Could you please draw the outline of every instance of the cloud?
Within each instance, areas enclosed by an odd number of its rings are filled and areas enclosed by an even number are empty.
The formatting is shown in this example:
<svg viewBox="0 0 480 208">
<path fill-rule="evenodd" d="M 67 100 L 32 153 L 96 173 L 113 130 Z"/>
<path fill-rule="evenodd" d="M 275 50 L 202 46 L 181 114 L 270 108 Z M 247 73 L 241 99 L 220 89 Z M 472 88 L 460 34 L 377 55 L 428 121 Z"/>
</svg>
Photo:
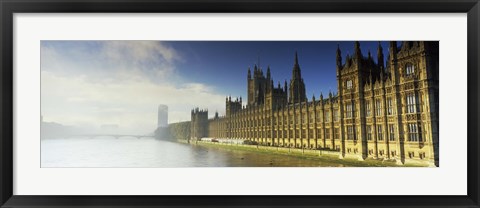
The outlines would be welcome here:
<svg viewBox="0 0 480 208">
<path fill-rule="evenodd" d="M 114 60 L 121 61 L 126 59 L 124 58 L 128 58 L 128 60 L 132 60 L 142 62 L 148 61 L 153 62 L 158 62 L 160 57 L 165 61 L 171 63 L 177 60 L 181 60 L 177 53 L 173 48 L 166 46 L 160 41 L 106 41 L 103 45 L 103 53 L 108 57 Z"/>
<path fill-rule="evenodd" d="M 42 113 L 46 121 L 53 121 L 69 125 L 82 126 L 99 126 L 103 124 L 118 124 L 122 130 L 130 133 L 134 132 L 143 133 L 154 131 L 156 124 L 156 111 L 159 104 L 165 104 L 169 106 L 169 122 L 185 121 L 190 119 L 190 110 L 196 106 L 208 108 L 213 111 L 224 108 L 224 96 L 216 92 L 213 87 L 206 84 L 180 81 L 175 73 L 175 64 L 180 61 L 185 61 L 175 49 L 157 41 L 101 41 L 103 42 L 57 43 L 58 42 L 42 44 L 42 66 L 41 79 Z"/>
<path fill-rule="evenodd" d="M 73 76 L 86 75 L 93 81 L 115 81 L 126 79 L 132 79 L 140 77 L 147 77 L 154 81 L 158 82 L 172 79 L 175 75 L 175 64 L 183 60 L 176 50 L 164 43 L 159 41 L 42 41 L 41 52 L 41 65 L 42 71 L 48 71 L 67 76 Z"/>
</svg>

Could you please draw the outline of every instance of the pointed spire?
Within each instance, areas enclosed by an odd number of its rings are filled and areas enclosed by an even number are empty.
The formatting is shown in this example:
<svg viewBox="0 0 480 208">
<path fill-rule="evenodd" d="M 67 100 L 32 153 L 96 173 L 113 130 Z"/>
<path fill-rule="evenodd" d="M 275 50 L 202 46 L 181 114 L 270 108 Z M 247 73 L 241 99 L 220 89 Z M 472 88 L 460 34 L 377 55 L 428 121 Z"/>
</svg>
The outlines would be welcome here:
<svg viewBox="0 0 480 208">
<path fill-rule="evenodd" d="M 359 41 L 355 41 L 354 48 L 354 57 L 357 58 L 361 58 L 362 56 L 361 52 L 360 45 Z"/>
<path fill-rule="evenodd" d="M 336 63 L 338 68 L 342 65 L 342 61 L 341 52 L 339 45 L 340 44 L 337 44 L 336 59 Z"/>
<path fill-rule="evenodd" d="M 271 77 L 270 70 L 270 66 L 268 66 L 267 69 L 267 79 L 270 79 Z"/>
<path fill-rule="evenodd" d="M 315 101 L 315 96 L 313 92 L 312 96 L 312 100 Z"/>
<path fill-rule="evenodd" d="M 250 79 L 251 79 L 251 71 L 249 66 L 248 69 L 248 74 L 247 78 Z"/>
<path fill-rule="evenodd" d="M 278 89 L 282 88 L 281 87 L 279 80 L 278 83 Z"/>
<path fill-rule="evenodd" d="M 381 45 L 381 43 L 382 42 L 378 41 L 378 45 L 377 54 L 378 55 L 377 60 L 377 64 L 381 67 L 379 68 L 384 68 L 384 60 L 383 49 Z"/>
<path fill-rule="evenodd" d="M 397 43 L 396 41 L 390 41 L 389 52 L 389 62 L 396 60 L 396 56 L 398 52 Z"/>
<path fill-rule="evenodd" d="M 295 61 L 292 72 L 292 80 L 298 80 L 296 79 L 300 80 L 301 78 L 301 72 L 300 67 L 298 61 L 298 54 L 296 50 L 295 55 Z"/>
<path fill-rule="evenodd" d="M 320 96 L 320 100 L 323 100 L 323 93 L 321 92 Z"/>
<path fill-rule="evenodd" d="M 296 50 L 295 52 L 295 65 L 299 65 L 298 60 L 298 54 Z"/>
</svg>

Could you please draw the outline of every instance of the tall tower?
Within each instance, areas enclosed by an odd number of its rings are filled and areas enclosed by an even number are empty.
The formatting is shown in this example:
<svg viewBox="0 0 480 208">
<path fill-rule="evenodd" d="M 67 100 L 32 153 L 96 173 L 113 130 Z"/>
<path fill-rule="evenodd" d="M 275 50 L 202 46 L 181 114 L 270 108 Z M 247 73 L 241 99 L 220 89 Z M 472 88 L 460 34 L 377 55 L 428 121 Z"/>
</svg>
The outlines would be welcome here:
<svg viewBox="0 0 480 208">
<path fill-rule="evenodd" d="M 380 69 L 380 70 L 384 70 L 384 60 L 383 49 L 381 45 L 380 41 L 378 42 L 377 55 L 377 63 Z"/>
<path fill-rule="evenodd" d="M 306 97 L 305 86 L 303 79 L 301 76 L 301 70 L 298 61 L 298 55 L 296 51 L 295 56 L 295 61 L 292 72 L 292 78 L 290 82 L 290 86 L 289 103 L 297 103 L 306 101 Z"/>
<path fill-rule="evenodd" d="M 253 74 L 253 76 L 251 75 L 250 68 L 248 70 L 247 82 L 248 100 L 248 105 L 259 105 L 264 104 L 265 96 L 266 91 L 268 86 L 266 86 L 270 84 L 270 81 L 265 77 L 261 68 L 255 64 Z M 267 74 L 268 77 L 270 74 L 268 69 Z"/>
<path fill-rule="evenodd" d="M 199 140 L 204 137 L 208 137 L 208 111 L 209 110 L 196 108 L 191 111 L 191 124 L 190 128 L 191 134 L 190 132 L 191 138 L 189 139 L 194 140 Z"/>
<path fill-rule="evenodd" d="M 166 105 L 160 104 L 158 107 L 157 127 L 167 127 L 168 125 L 168 106 Z"/>
<path fill-rule="evenodd" d="M 341 148 L 342 156 L 346 153 L 352 154 L 356 154 L 358 158 L 364 160 L 367 156 L 367 143 L 365 131 L 365 125 L 364 108 L 364 87 L 365 79 L 369 76 L 370 68 L 378 68 L 369 64 L 374 61 L 371 56 L 367 57 L 363 57 L 360 47 L 360 43 L 356 40 L 354 43 L 354 54 L 351 56 L 347 54 L 344 65 L 342 65 L 340 48 L 337 46 L 337 82 L 339 97 L 338 96 L 339 102 L 340 114 L 344 116 L 341 121 L 342 135 L 340 134 L 342 143 Z"/>
</svg>

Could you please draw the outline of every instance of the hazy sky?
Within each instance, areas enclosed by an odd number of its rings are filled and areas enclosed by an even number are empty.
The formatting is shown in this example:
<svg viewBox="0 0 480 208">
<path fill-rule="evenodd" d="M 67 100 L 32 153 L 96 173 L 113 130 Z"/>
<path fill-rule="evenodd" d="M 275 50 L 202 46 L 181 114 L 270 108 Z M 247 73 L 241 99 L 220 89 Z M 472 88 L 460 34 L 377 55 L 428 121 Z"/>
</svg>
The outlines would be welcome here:
<svg viewBox="0 0 480 208">
<path fill-rule="evenodd" d="M 270 66 L 275 85 L 290 80 L 295 51 L 298 51 L 299 61 L 306 87 L 307 97 L 311 98 L 313 94 L 318 98 L 320 93 L 336 92 L 335 55 L 337 44 L 341 46 L 343 61 L 347 53 L 353 54 L 353 42 L 288 41 L 119 41 L 41 41 L 41 78 L 42 114 L 45 120 L 69 125 L 98 127 L 107 124 L 115 124 L 125 130 L 142 133 L 151 132 L 156 126 L 157 104 L 165 104 L 169 106 L 169 122 L 190 120 L 190 110 L 195 107 L 208 108 L 212 117 L 216 109 L 222 116 L 225 111 L 225 96 L 241 96 L 246 100 L 247 82 L 247 69 L 258 63 L 266 74 L 266 66 Z M 377 57 L 378 42 L 360 42 L 365 57 L 370 49 L 373 57 Z M 385 59 L 388 52 L 388 43 L 382 42 Z"/>
</svg>

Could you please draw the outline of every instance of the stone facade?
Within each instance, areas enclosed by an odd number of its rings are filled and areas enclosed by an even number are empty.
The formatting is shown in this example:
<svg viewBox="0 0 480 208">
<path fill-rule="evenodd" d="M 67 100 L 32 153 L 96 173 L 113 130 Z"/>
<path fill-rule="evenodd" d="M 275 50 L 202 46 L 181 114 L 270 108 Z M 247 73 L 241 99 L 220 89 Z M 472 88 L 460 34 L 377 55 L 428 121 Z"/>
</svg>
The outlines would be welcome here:
<svg viewBox="0 0 480 208">
<path fill-rule="evenodd" d="M 366 57 L 362 54 L 359 42 L 355 42 L 353 56 L 346 55 L 344 62 L 339 47 L 336 53 L 336 65 L 338 92 L 334 94 L 330 93 L 324 98 L 322 94 L 318 100 L 314 96 L 308 101 L 305 92 L 305 85 L 301 76 L 300 65 L 296 54 L 288 91 L 286 81 L 281 88 L 280 83 L 275 87 L 268 67 L 266 78 L 261 69 L 255 65 L 253 73 L 248 68 L 248 103 L 243 107 L 241 98 L 233 100 L 230 96 L 226 98 L 226 115 L 221 117 L 216 113 L 214 118 L 208 119 L 208 111 L 192 110 L 191 139 L 199 139 L 203 137 L 240 139 L 255 141 L 262 145 L 309 149 L 322 149 L 340 152 L 341 157 L 353 157 L 363 160 L 368 158 L 394 160 L 402 164 L 410 162 L 425 162 L 438 165 L 439 112 L 439 43 L 427 41 L 404 41 L 399 48 L 396 42 L 390 42 L 389 53 L 385 63 L 381 44 L 378 45 L 378 56 L 375 61 L 369 52 Z"/>
</svg>

